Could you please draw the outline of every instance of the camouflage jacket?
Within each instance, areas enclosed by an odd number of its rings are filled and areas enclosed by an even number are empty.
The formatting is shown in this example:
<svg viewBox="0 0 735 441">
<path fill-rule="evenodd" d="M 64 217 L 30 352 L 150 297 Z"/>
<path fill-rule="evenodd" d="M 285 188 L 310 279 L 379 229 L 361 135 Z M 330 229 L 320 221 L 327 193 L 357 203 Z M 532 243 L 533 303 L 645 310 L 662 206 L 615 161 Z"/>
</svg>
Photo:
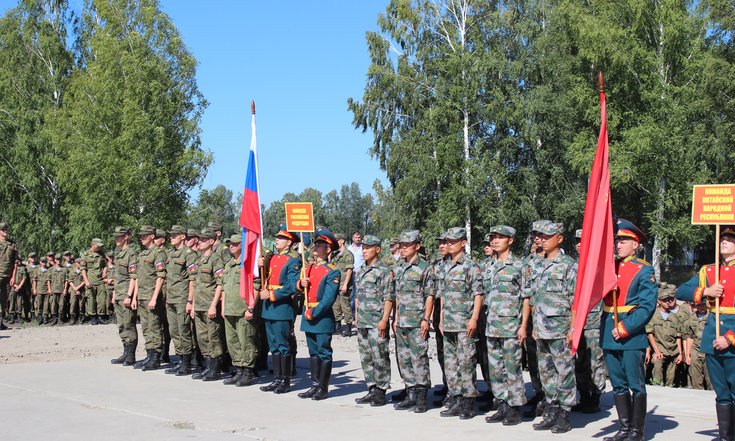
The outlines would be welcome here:
<svg viewBox="0 0 735 441">
<path fill-rule="evenodd" d="M 682 344 L 684 339 L 682 337 L 688 336 L 690 327 L 686 326 L 690 316 L 680 305 L 675 312 L 673 311 L 667 313 L 660 308 L 656 310 L 652 318 L 646 326 L 646 333 L 652 334 L 661 353 L 666 356 L 675 356 L 679 354 L 677 343 L 677 339 L 682 338 Z"/>
<path fill-rule="evenodd" d="M 529 292 L 523 289 L 526 278 L 526 274 L 523 260 L 510 254 L 504 262 L 491 258 L 485 259 L 481 264 L 483 283 L 485 294 L 485 303 L 487 307 L 487 321 L 485 333 L 486 337 L 503 338 L 515 338 L 522 321 L 523 299 L 528 297 Z"/>
<path fill-rule="evenodd" d="M 688 337 L 693 339 L 691 351 L 692 358 L 700 354 L 700 347 L 703 332 L 708 318 L 709 312 L 700 317 L 695 314 L 692 315 L 687 322 L 687 325 L 689 330 Z M 703 356 L 705 354 L 701 354 Z"/>
<path fill-rule="evenodd" d="M 577 267 L 576 261 L 567 255 L 560 252 L 552 259 L 546 259 L 537 267 L 538 271 L 534 280 L 526 282 L 526 289 L 530 291 L 531 302 L 533 306 L 533 326 L 537 339 L 557 339 L 564 338 L 571 328 L 571 308 L 573 301 L 576 281 Z"/>
<path fill-rule="evenodd" d="M 428 262 L 420 257 L 418 257 L 411 263 L 401 260 L 394 271 L 394 290 L 390 297 L 391 301 L 395 302 L 397 313 L 397 326 L 411 328 L 419 327 L 424 316 L 426 298 L 434 294 L 425 289 L 428 276 L 430 270 Z"/>
<path fill-rule="evenodd" d="M 484 295 L 480 267 L 468 256 L 463 254 L 455 261 L 449 259 L 445 261 L 443 270 L 444 278 L 438 289 L 441 293 L 442 302 L 441 306 L 442 316 L 442 327 L 445 332 L 462 332 L 467 330 L 467 323 L 473 314 L 475 298 Z"/>
<path fill-rule="evenodd" d="M 356 313 L 358 320 L 358 327 L 364 329 L 371 329 L 376 328 L 383 315 L 384 309 L 385 301 L 391 298 L 393 289 L 392 271 L 385 265 L 380 260 L 376 259 L 371 266 L 365 263 L 360 267 L 355 276 L 354 289 L 356 301 Z"/>
<path fill-rule="evenodd" d="M 447 259 L 441 258 L 442 259 L 437 259 L 432 262 L 429 267 L 429 273 L 427 277 L 426 288 L 428 290 L 434 295 L 435 299 L 440 299 L 442 294 L 442 290 L 444 286 L 445 272 Z"/>
</svg>

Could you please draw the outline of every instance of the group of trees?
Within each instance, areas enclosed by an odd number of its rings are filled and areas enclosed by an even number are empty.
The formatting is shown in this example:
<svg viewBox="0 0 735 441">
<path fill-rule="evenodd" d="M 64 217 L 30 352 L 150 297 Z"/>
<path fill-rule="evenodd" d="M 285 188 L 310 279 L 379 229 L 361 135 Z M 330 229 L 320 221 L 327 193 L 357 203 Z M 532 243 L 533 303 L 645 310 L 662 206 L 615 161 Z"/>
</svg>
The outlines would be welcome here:
<svg viewBox="0 0 735 441">
<path fill-rule="evenodd" d="M 375 189 L 380 206 L 389 206 L 386 229 L 394 232 L 406 227 L 421 228 L 431 235 L 451 225 L 466 225 L 471 232 L 475 245 L 488 226 L 499 223 L 514 225 L 524 235 L 533 219 L 548 218 L 563 222 L 571 229 L 581 227 L 588 175 L 600 126 L 597 75 L 601 69 L 606 77 L 613 211 L 643 227 L 653 239 L 649 249 L 656 269 L 686 249 L 703 245 L 709 236 L 707 228 L 690 226 L 691 184 L 735 181 L 734 119 L 735 105 L 735 3 L 722 0 L 494 0 L 392 0 L 378 19 L 379 31 L 366 34 L 371 62 L 363 96 L 347 100 L 357 128 L 371 132 L 374 141 L 370 151 L 386 172 L 391 187 Z"/>
<path fill-rule="evenodd" d="M 189 190 L 202 183 L 212 156 L 201 148 L 199 122 L 206 103 L 195 81 L 196 60 L 187 50 L 170 18 L 160 11 L 158 0 L 85 0 L 80 11 L 73 11 L 66 0 L 22 0 L 0 20 L 0 217 L 12 225 L 12 233 L 23 249 L 43 251 L 60 247 L 78 250 L 89 246 L 90 237 L 109 234 L 117 223 L 135 226 L 143 224 L 168 225 L 182 218 L 187 210 Z"/>
</svg>

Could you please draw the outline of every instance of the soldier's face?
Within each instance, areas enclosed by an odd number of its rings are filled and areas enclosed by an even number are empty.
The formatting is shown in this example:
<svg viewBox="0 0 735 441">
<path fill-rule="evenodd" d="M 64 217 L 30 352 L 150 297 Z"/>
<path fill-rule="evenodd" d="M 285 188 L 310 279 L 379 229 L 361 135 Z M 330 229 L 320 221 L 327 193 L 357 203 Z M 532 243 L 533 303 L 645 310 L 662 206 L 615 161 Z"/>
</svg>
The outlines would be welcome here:
<svg viewBox="0 0 735 441">
<path fill-rule="evenodd" d="M 390 244 L 389 248 L 391 253 L 391 254 L 395 254 L 398 250 L 399 248 L 399 244 L 397 243 L 393 244 Z"/>
<path fill-rule="evenodd" d="M 445 256 L 449 254 L 447 248 L 447 241 L 445 240 L 440 240 L 438 249 L 439 253 L 443 256 Z"/>
<path fill-rule="evenodd" d="M 639 245 L 637 241 L 631 238 L 617 238 L 615 243 L 618 256 L 622 258 L 630 257 L 635 255 Z"/>
<path fill-rule="evenodd" d="M 101 247 L 95 244 L 92 244 L 91 246 L 91 250 L 94 252 L 99 252 L 100 248 Z"/>
<path fill-rule="evenodd" d="M 157 237 L 154 239 L 154 243 L 159 247 L 165 244 L 166 238 L 164 237 Z"/>
<path fill-rule="evenodd" d="M 170 241 L 171 243 L 174 247 L 178 247 L 184 240 L 185 236 L 184 234 L 175 234 L 170 237 Z"/>
<path fill-rule="evenodd" d="M 447 239 L 447 249 L 448 253 L 454 256 L 463 251 L 467 241 L 466 239 Z"/>
<path fill-rule="evenodd" d="M 581 240 L 579 239 L 578 238 L 575 244 L 575 249 L 577 253 L 580 253 L 581 251 Z"/>
<path fill-rule="evenodd" d="M 542 246 L 543 239 L 543 235 L 541 233 L 535 232 L 534 232 L 533 236 L 533 240 L 534 246 L 538 248 Z"/>
<path fill-rule="evenodd" d="M 147 248 L 153 244 L 154 236 L 153 234 L 147 234 L 139 237 L 142 246 L 146 248 Z"/>
<path fill-rule="evenodd" d="M 238 258 L 241 254 L 242 248 L 241 243 L 229 242 L 227 243 L 229 251 L 234 258 Z"/>
<path fill-rule="evenodd" d="M 735 236 L 729 234 L 721 236 L 720 244 L 720 252 L 725 259 L 731 258 L 731 257 L 735 256 Z"/>
<path fill-rule="evenodd" d="M 121 247 L 125 244 L 126 240 L 126 236 L 124 235 L 120 235 L 118 236 L 114 236 L 115 243 L 117 247 Z"/>
<path fill-rule="evenodd" d="M 197 247 L 198 245 L 198 250 L 203 252 L 208 250 L 208 249 L 212 247 L 214 240 L 212 239 L 208 239 L 200 238 Z"/>
<path fill-rule="evenodd" d="M 318 258 L 323 260 L 327 260 L 329 253 L 331 253 L 331 248 L 325 242 L 319 241 L 314 244 L 313 251 L 314 256 Z"/>
<path fill-rule="evenodd" d="M 490 245 L 493 251 L 497 253 L 503 253 L 509 250 L 513 242 L 513 238 L 496 233 L 492 237 Z"/>
<path fill-rule="evenodd" d="M 402 258 L 409 260 L 413 258 L 417 254 L 421 244 L 412 242 L 413 243 L 400 243 L 400 253 Z"/>
<path fill-rule="evenodd" d="M 0 238 L 5 239 L 7 239 L 9 233 L 8 232 L 8 228 L 2 228 L 4 229 L 0 229 Z"/>
<path fill-rule="evenodd" d="M 362 253 L 364 260 L 369 261 L 371 261 L 379 255 L 380 251 L 380 247 L 376 245 L 367 245 L 363 244 L 362 249 Z"/>
<path fill-rule="evenodd" d="M 292 243 L 293 242 L 289 239 L 281 236 L 277 236 L 275 240 L 275 246 L 278 251 L 283 251 L 289 249 Z"/>
<path fill-rule="evenodd" d="M 186 246 L 192 249 L 196 249 L 198 242 L 198 238 L 194 237 L 191 237 L 186 239 Z"/>
<path fill-rule="evenodd" d="M 563 241 L 563 236 L 559 233 L 551 235 L 541 234 L 542 242 L 541 246 L 544 252 L 547 253 L 556 249 L 560 247 L 560 246 Z"/>
</svg>

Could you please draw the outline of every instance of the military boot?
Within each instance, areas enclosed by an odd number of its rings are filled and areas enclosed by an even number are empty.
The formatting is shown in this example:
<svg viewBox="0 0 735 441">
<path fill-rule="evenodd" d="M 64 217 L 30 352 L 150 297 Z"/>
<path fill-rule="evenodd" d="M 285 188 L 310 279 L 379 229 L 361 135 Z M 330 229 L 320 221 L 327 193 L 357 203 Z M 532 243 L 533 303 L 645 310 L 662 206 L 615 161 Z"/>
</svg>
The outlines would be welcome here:
<svg viewBox="0 0 735 441">
<path fill-rule="evenodd" d="M 242 367 L 235 367 L 235 375 L 232 376 L 223 380 L 223 384 L 228 385 L 233 385 L 237 383 L 240 379 L 244 373 L 244 368 Z"/>
<path fill-rule="evenodd" d="M 607 437 L 603 438 L 603 441 L 622 441 L 627 440 L 630 432 L 631 424 L 631 413 L 632 403 L 630 394 L 626 392 L 626 393 L 614 395 L 614 401 L 618 417 L 620 427 L 617 433 L 611 437 Z"/>
<path fill-rule="evenodd" d="M 578 404 L 577 404 L 571 408 L 572 412 L 581 412 L 586 408 L 587 408 L 591 395 L 589 391 L 585 390 L 580 390 L 580 398 Z"/>
<path fill-rule="evenodd" d="M 167 374 L 175 375 L 178 371 L 182 362 L 183 358 L 183 356 L 178 356 L 178 362 L 173 363 L 169 363 L 166 370 L 165 369 L 164 373 Z"/>
<path fill-rule="evenodd" d="M 136 344 L 128 344 L 126 345 L 125 345 L 127 349 L 127 353 L 126 357 L 123 362 L 122 361 L 123 366 L 133 366 L 136 362 L 135 358 L 135 354 Z"/>
<path fill-rule="evenodd" d="M 177 376 L 184 376 L 191 375 L 192 373 L 191 360 L 192 362 L 192 353 L 188 354 L 183 354 L 181 357 L 181 361 L 178 368 L 177 372 L 174 374 Z"/>
<path fill-rule="evenodd" d="M 203 377 L 203 381 L 216 381 L 221 379 L 222 375 L 221 367 L 222 365 L 222 356 L 210 358 L 210 369 L 208 373 Z"/>
<path fill-rule="evenodd" d="M 586 414 L 593 414 L 599 412 L 600 408 L 599 404 L 601 395 L 599 391 L 596 390 L 591 392 L 588 403 L 586 407 L 582 409 L 582 412 Z"/>
<path fill-rule="evenodd" d="M 91 325 L 97 325 L 98 323 L 98 319 L 97 315 L 93 315 L 90 322 Z"/>
<path fill-rule="evenodd" d="M 50 325 L 53 326 L 59 323 L 59 321 L 58 314 L 55 314 L 51 316 L 52 318 Z"/>
<path fill-rule="evenodd" d="M 496 423 L 504 421 L 505 416 L 507 412 L 507 408 L 509 407 L 505 401 L 501 401 L 498 409 L 496 413 L 490 416 L 485 417 L 485 421 L 488 423 Z"/>
<path fill-rule="evenodd" d="M 142 369 L 148 362 L 151 356 L 151 350 L 146 350 L 146 356 L 144 360 L 139 361 L 134 364 L 134 369 Z"/>
<path fill-rule="evenodd" d="M 9 324 L 16 324 L 17 314 L 13 313 L 11 314 L 9 314 Z"/>
<path fill-rule="evenodd" d="M 645 422 L 647 411 L 647 395 L 644 394 L 640 395 L 632 395 L 632 406 L 631 417 L 632 419 L 630 432 L 627 441 L 643 441 L 645 432 Z"/>
<path fill-rule="evenodd" d="M 250 386 L 250 385 L 254 384 L 255 379 L 254 370 L 249 368 L 244 368 L 242 376 L 238 380 L 235 384 L 237 388 L 238 387 Z"/>
<path fill-rule="evenodd" d="M 48 317 L 45 313 L 44 315 L 43 313 L 41 321 L 39 324 L 43 324 L 44 325 L 48 324 Z"/>
<path fill-rule="evenodd" d="M 427 404 L 427 400 L 428 388 L 421 386 L 417 386 L 415 389 L 415 397 L 416 403 L 413 409 L 414 413 L 424 413 L 428 410 Z"/>
<path fill-rule="evenodd" d="M 384 406 L 387 402 L 385 394 L 386 390 L 374 386 L 373 391 L 373 395 L 372 400 L 369 404 L 373 407 L 377 407 Z"/>
<path fill-rule="evenodd" d="M 569 411 L 563 409 L 559 409 L 554 426 L 551 428 L 551 432 L 557 434 L 563 433 L 567 432 L 571 430 L 570 414 Z"/>
<path fill-rule="evenodd" d="M 305 391 L 298 394 L 298 397 L 303 399 L 310 398 L 318 391 L 319 385 L 319 378 L 322 362 L 319 357 L 310 357 L 310 364 L 311 384 L 310 388 Z"/>
<path fill-rule="evenodd" d="M 735 428 L 733 424 L 733 412 L 735 408 L 735 405 L 731 404 L 718 404 L 716 406 L 716 411 L 718 423 L 718 434 L 719 432 L 718 440 L 723 441 L 733 441 L 735 438 L 734 434 Z"/>
<path fill-rule="evenodd" d="M 160 369 L 161 365 L 160 364 L 160 359 L 161 353 L 154 349 L 150 350 L 149 360 L 142 368 L 143 371 L 147 371 Z"/>
<path fill-rule="evenodd" d="M 366 404 L 371 403 L 374 395 L 375 386 L 370 386 L 367 394 L 361 397 L 356 398 L 355 401 L 358 404 Z"/>
<path fill-rule="evenodd" d="M 407 390 L 407 395 L 405 399 L 399 403 L 395 404 L 394 408 L 398 410 L 407 410 L 412 408 L 416 403 L 415 387 L 409 387 Z"/>
<path fill-rule="evenodd" d="M 538 423 L 533 424 L 533 429 L 541 431 L 542 430 L 550 430 L 555 424 L 559 409 L 553 404 L 547 404 L 544 410 L 543 417 L 542 421 Z"/>
<path fill-rule="evenodd" d="M 212 361 L 213 359 L 208 357 L 204 357 L 203 362 L 203 369 L 202 369 L 198 372 L 197 372 L 192 375 L 192 379 L 199 380 L 201 380 L 206 377 L 209 373 L 211 369 L 212 365 Z"/>
<path fill-rule="evenodd" d="M 465 420 L 473 418 L 476 414 L 474 409 L 475 399 L 474 397 L 461 397 L 462 405 L 460 411 L 459 417 L 461 420 Z"/>
<path fill-rule="evenodd" d="M 290 389 L 290 382 L 293 370 L 293 355 L 289 354 L 281 357 L 281 371 L 282 379 L 280 383 L 274 392 L 277 394 L 287 393 Z"/>
<path fill-rule="evenodd" d="M 396 402 L 400 402 L 406 399 L 408 395 L 408 391 L 406 387 L 404 389 L 391 395 L 391 401 Z"/>
<path fill-rule="evenodd" d="M 440 412 L 440 417 L 450 417 L 459 416 L 462 411 L 462 407 L 464 403 L 462 396 L 456 396 L 451 398 L 451 405 L 447 409 Z"/>
<path fill-rule="evenodd" d="M 122 355 L 117 358 L 110 360 L 111 364 L 122 364 L 128 356 L 128 352 L 129 350 L 127 345 L 124 345 Z"/>
<path fill-rule="evenodd" d="M 261 391 L 270 392 L 274 391 L 279 385 L 282 379 L 281 374 L 281 358 L 282 358 L 280 353 L 272 353 L 272 362 L 274 379 L 270 384 L 259 387 Z"/>
<path fill-rule="evenodd" d="M 522 420 L 519 406 L 507 406 L 506 409 L 504 418 L 502 422 L 503 426 L 511 426 L 519 424 Z"/>
<path fill-rule="evenodd" d="M 332 361 L 322 361 L 320 372 L 319 381 L 319 388 L 317 392 L 310 398 L 313 400 L 322 400 L 328 398 L 328 388 L 331 375 L 332 367 Z"/>
</svg>

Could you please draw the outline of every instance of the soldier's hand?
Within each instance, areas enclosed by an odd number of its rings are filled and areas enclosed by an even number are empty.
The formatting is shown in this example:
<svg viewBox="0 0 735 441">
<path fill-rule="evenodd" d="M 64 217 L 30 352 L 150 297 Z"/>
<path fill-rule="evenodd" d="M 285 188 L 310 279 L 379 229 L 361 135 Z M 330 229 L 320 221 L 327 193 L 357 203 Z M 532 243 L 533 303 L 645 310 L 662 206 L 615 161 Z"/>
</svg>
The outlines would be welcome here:
<svg viewBox="0 0 735 441">
<path fill-rule="evenodd" d="M 720 350 L 727 350 L 730 346 L 729 342 L 728 341 L 724 336 L 720 336 L 713 341 L 713 345 L 715 349 Z"/>
<path fill-rule="evenodd" d="M 264 267 L 265 265 L 265 259 L 264 257 L 260 257 L 258 260 L 258 266 L 260 267 Z"/>
<path fill-rule="evenodd" d="M 137 305 L 138 307 L 137 300 L 133 299 L 130 303 L 130 308 L 133 310 L 137 310 Z"/>
<path fill-rule="evenodd" d="M 619 333 L 617 329 L 613 329 L 611 332 L 613 337 L 616 341 L 620 339 L 620 337 Z"/>
<path fill-rule="evenodd" d="M 85 282 L 84 284 L 86 288 L 91 288 L 91 284 L 89 282 Z"/>
<path fill-rule="evenodd" d="M 724 289 L 722 285 L 718 283 L 704 289 L 703 293 L 706 297 L 713 298 L 718 298 L 723 296 L 724 290 Z"/>
<path fill-rule="evenodd" d="M 270 294 L 268 290 L 260 290 L 259 296 L 261 300 L 266 300 L 270 298 Z"/>
<path fill-rule="evenodd" d="M 388 323 L 387 319 L 381 319 L 379 322 L 377 327 L 378 331 L 380 337 L 385 338 L 387 333 Z"/>
<path fill-rule="evenodd" d="M 210 306 L 210 307 L 207 312 L 209 318 L 212 319 L 216 318 L 216 307 Z"/>
<path fill-rule="evenodd" d="M 689 355 L 688 354 L 685 358 L 684 362 L 685 362 L 687 366 L 691 365 L 691 356 Z"/>
<path fill-rule="evenodd" d="M 392 330 L 395 336 L 396 333 L 397 335 L 397 320 L 394 320 L 392 323 Z"/>
<path fill-rule="evenodd" d="M 653 359 L 654 360 L 661 360 L 665 357 L 663 355 L 659 350 L 658 352 L 654 352 Z"/>
<path fill-rule="evenodd" d="M 251 321 L 254 317 L 253 313 L 250 313 L 252 312 L 246 310 L 244 314 L 244 318 L 249 321 Z"/>
<path fill-rule="evenodd" d="M 683 358 L 682 354 L 679 354 L 676 359 L 675 362 L 677 365 L 682 363 L 683 359 Z"/>
<path fill-rule="evenodd" d="M 123 301 L 123 303 L 124 307 L 129 308 L 131 307 L 131 299 L 128 297 L 126 297 Z M 78 295 L 78 292 L 75 291 L 75 295 Z"/>
<path fill-rule="evenodd" d="M 477 329 L 477 319 L 470 318 L 468 321 L 467 326 L 467 336 L 469 337 L 473 337 Z"/>
<path fill-rule="evenodd" d="M 566 341 L 569 348 L 573 347 L 572 346 L 573 336 L 573 332 L 571 331 L 566 334 Z"/>
<path fill-rule="evenodd" d="M 148 302 L 147 307 L 148 310 L 152 311 L 155 309 L 156 305 L 156 301 L 152 299 Z"/>
<path fill-rule="evenodd" d="M 190 313 L 188 313 L 191 319 L 194 320 L 195 318 L 195 312 L 192 307 L 192 309 L 188 312 Z"/>
<path fill-rule="evenodd" d="M 520 326 L 517 332 L 517 336 L 519 341 L 519 344 L 522 345 L 526 339 L 527 338 L 527 334 L 526 327 L 522 326 Z"/>
<path fill-rule="evenodd" d="M 300 285 L 304 291 L 308 290 L 310 287 L 310 282 L 308 278 L 301 278 L 299 284 L 300 282 Z"/>
<path fill-rule="evenodd" d="M 647 365 L 650 364 L 651 360 L 650 352 L 646 352 L 645 359 L 644 363 Z"/>
<path fill-rule="evenodd" d="M 429 336 L 429 326 L 430 328 L 428 321 L 424 320 L 423 319 L 420 325 L 420 331 L 421 335 L 424 340 L 427 340 Z"/>
<path fill-rule="evenodd" d="M 192 313 L 193 309 L 193 305 L 191 303 L 187 303 L 185 307 L 185 311 L 187 315 L 190 315 Z"/>
</svg>

